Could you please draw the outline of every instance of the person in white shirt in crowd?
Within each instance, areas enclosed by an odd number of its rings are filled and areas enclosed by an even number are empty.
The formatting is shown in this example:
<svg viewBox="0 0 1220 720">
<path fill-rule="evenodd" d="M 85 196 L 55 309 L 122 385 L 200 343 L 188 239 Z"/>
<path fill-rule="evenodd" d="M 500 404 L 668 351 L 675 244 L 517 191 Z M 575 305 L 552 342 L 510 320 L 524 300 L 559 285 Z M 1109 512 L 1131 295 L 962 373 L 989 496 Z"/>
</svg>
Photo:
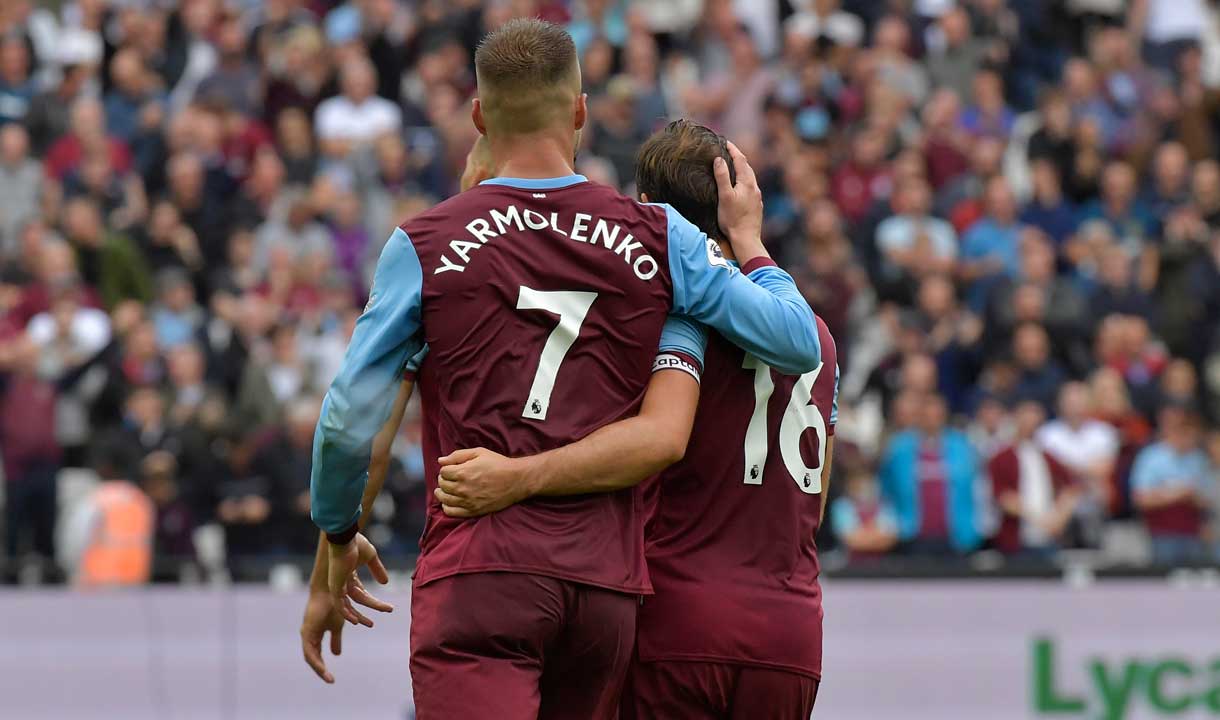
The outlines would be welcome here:
<svg viewBox="0 0 1220 720">
<path fill-rule="evenodd" d="M 995 538 L 996 547 L 1005 554 L 1043 556 L 1058 548 L 1072 515 L 1080 493 L 1068 469 L 1035 442 L 1034 437 L 1045 420 L 1045 410 L 1037 400 L 1028 399 L 1019 402 L 1013 413 L 1016 436 L 1013 442 L 991 458 L 987 465 L 992 493 L 1000 513 L 1000 522 Z"/>
<path fill-rule="evenodd" d="M 785 21 L 785 31 L 799 34 L 814 39 L 825 37 L 839 45 L 857 47 L 863 42 L 866 34 L 864 24 L 858 16 L 841 10 L 841 0 L 796 0 L 793 4 L 798 11 Z"/>
<path fill-rule="evenodd" d="M 1178 59 L 1183 51 L 1198 44 L 1209 20 L 1205 0 L 1132 0 L 1127 11 L 1127 19 L 1132 36 L 1137 38 L 1142 35 L 1144 58 L 1148 65 L 1168 73 L 1176 73 Z"/>
<path fill-rule="evenodd" d="M 1107 423 L 1093 418 L 1094 404 L 1090 389 L 1085 383 L 1072 381 L 1064 384 L 1060 390 L 1058 404 L 1058 417 L 1042 426 L 1035 436 L 1037 444 L 1056 460 L 1068 468 L 1082 491 L 1082 498 L 1077 510 L 1087 540 L 1094 540 L 1106 508 L 1111 506 L 1111 497 L 1114 490 L 1113 475 L 1120 444 L 1120 440 L 1117 430 Z"/>
<path fill-rule="evenodd" d="M 348 61 L 341 69 L 341 94 L 321 102 L 316 110 L 315 127 L 324 156 L 336 160 L 346 158 L 352 151 L 369 146 L 382 136 L 399 131 L 401 124 L 401 110 L 394 102 L 376 95 L 377 77 L 375 68 L 368 60 L 361 58 Z"/>
</svg>

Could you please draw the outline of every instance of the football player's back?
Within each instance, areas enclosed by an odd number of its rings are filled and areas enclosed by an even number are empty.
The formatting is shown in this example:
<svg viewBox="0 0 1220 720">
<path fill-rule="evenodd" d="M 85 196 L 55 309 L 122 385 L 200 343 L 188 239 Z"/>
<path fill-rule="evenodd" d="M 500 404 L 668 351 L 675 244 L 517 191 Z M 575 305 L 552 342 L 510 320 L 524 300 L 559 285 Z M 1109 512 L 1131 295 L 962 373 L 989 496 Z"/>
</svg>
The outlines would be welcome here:
<svg viewBox="0 0 1220 720">
<path fill-rule="evenodd" d="M 783 375 L 714 332 L 702 357 L 703 371 L 698 407 L 685 458 L 645 485 L 651 516 L 646 525 L 646 556 L 656 596 L 645 598 L 640 610 L 637 655 L 624 705 L 624 717 L 759 718 L 809 717 L 820 680 L 822 613 L 815 536 L 821 520 L 827 453 L 834 427 L 838 373 L 834 341 L 821 318 L 816 319 L 822 364 L 803 375 Z M 706 168 L 708 154 L 723 153 L 724 140 L 706 129 L 677 122 L 642 148 L 637 181 L 648 197 L 673 204 L 711 234 L 723 236 L 716 227 L 717 209 Z"/>
<path fill-rule="evenodd" d="M 641 611 L 639 653 L 643 660 L 690 658 L 714 659 L 782 668 L 820 678 L 821 668 L 821 595 L 815 537 L 821 521 L 826 450 L 833 433 L 837 373 L 834 341 L 821 318 L 817 318 L 824 364 L 804 376 L 781 375 L 714 333 L 708 341 L 698 411 L 686 457 L 657 478 L 655 511 L 647 526 L 646 554 L 656 597 L 647 599 Z M 699 629 L 718 628 L 713 634 Z"/>
<path fill-rule="evenodd" d="M 464 446 L 481 445 L 512 456 L 528 455 L 572 442 L 630 412 L 638 403 L 671 301 L 665 209 L 640 204 L 575 175 L 546 181 L 496 178 L 450 200 L 407 223 L 403 229 L 415 248 L 424 274 L 422 322 L 430 353 L 419 374 L 424 411 L 426 475 L 433 484 L 439 470 L 435 459 Z M 647 590 L 630 491 L 563 499 L 539 498 L 478 521 L 454 520 L 431 503 L 416 580 L 423 583 L 458 572 L 531 569 L 628 592 Z"/>
</svg>

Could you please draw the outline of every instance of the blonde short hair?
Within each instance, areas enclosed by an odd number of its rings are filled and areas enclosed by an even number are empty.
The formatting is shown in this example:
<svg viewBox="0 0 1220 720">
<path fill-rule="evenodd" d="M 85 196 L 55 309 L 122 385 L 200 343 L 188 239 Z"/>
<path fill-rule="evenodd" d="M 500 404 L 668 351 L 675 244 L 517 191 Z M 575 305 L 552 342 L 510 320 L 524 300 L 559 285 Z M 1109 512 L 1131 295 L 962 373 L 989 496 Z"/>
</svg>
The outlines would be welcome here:
<svg viewBox="0 0 1220 720">
<path fill-rule="evenodd" d="M 565 29 L 553 23 L 534 19 L 516 19 L 508 22 L 485 37 L 477 48 L 475 59 L 478 94 L 486 125 L 492 134 L 526 134 L 543 130 L 571 111 L 575 98 L 580 94 L 580 71 L 574 42 Z"/>
</svg>

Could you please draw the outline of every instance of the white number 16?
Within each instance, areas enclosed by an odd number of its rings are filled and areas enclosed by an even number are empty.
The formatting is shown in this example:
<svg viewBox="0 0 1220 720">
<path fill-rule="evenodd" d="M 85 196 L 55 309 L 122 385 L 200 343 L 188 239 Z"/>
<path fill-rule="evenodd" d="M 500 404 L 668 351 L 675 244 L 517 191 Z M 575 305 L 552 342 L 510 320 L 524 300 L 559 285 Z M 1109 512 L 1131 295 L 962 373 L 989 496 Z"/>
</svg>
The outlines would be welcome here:
<svg viewBox="0 0 1220 720">
<path fill-rule="evenodd" d="M 806 494 L 821 493 L 821 468 L 825 459 L 827 431 L 824 420 L 817 407 L 810 402 L 812 387 L 824 366 L 820 365 L 812 371 L 801 376 L 794 387 L 780 424 L 778 438 L 783 464 L 799 489 Z M 774 389 L 771 368 L 747 353 L 742 368 L 754 370 L 755 405 L 746 433 L 744 448 L 745 461 L 744 482 L 748 484 L 761 484 L 769 448 L 767 421 L 767 408 Z M 800 440 L 805 431 L 813 427 L 817 436 L 817 461 L 814 467 L 806 467 L 800 451 Z"/>
</svg>

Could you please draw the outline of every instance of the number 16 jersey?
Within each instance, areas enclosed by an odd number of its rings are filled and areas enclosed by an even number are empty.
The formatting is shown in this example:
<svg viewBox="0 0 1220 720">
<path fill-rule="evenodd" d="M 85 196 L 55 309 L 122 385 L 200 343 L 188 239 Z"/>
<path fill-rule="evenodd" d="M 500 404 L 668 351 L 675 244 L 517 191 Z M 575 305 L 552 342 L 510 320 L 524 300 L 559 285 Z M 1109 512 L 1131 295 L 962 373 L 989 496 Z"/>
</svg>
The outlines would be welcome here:
<svg viewBox="0 0 1220 720">
<path fill-rule="evenodd" d="M 642 661 L 683 660 L 748 664 L 821 677 L 822 609 L 815 539 L 824 498 L 821 478 L 828 438 L 833 435 L 836 419 L 837 360 L 834 342 L 822 319 L 817 319 L 822 357 L 818 369 L 798 376 L 781 374 L 713 332 L 707 343 L 699 404 L 685 458 L 645 485 L 651 516 L 646 525 L 646 555 L 656 595 L 645 599 L 639 615 L 638 654 Z"/>
<path fill-rule="evenodd" d="M 675 311 L 698 319 L 773 362 L 812 368 L 820 355 L 814 317 L 787 274 L 763 262 L 737 272 L 719 254 L 716 245 L 668 206 L 644 205 L 575 175 L 544 180 L 494 179 L 461 194 L 408 221 L 390 238 L 379 262 L 369 305 L 358 322 L 344 363 L 327 396 L 316 437 L 313 488 L 315 521 L 327 532 L 340 532 L 356 519 L 367 465 L 367 446 L 386 416 L 403 363 L 425 343 L 430 350 L 417 375 L 423 414 L 423 448 L 430 500 L 415 581 L 418 585 L 458 573 L 497 571 L 529 572 L 636 594 L 650 591 L 643 553 L 643 520 L 637 491 L 559 498 L 536 498 L 476 520 L 447 518 L 431 495 L 439 469 L 436 459 L 459 448 L 484 447 L 509 456 L 529 455 L 560 447 L 638 411 L 667 316 Z"/>
</svg>

